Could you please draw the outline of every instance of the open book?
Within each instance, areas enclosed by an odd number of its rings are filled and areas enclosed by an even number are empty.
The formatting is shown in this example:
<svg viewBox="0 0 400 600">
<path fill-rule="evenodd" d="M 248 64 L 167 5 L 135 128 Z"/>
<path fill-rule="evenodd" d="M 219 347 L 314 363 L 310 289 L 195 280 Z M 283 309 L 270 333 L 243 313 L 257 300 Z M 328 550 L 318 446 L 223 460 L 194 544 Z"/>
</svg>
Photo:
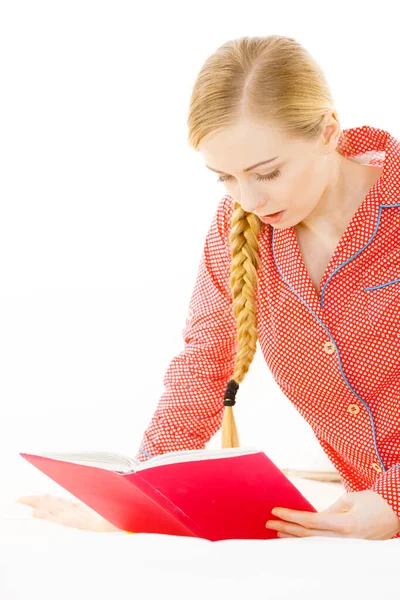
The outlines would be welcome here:
<svg viewBox="0 0 400 600">
<path fill-rule="evenodd" d="M 277 537 L 277 531 L 265 528 L 265 523 L 270 519 L 277 520 L 270 512 L 276 506 L 313 512 L 317 511 L 286 476 L 267 456 L 264 452 L 252 447 L 191 450 L 165 453 L 141 462 L 133 458 L 117 453 L 84 451 L 73 453 L 48 452 L 37 454 L 20 453 L 21 456 L 115 526 L 127 532 L 163 534 L 203 538 L 212 541 L 227 539 L 265 539 Z"/>
<path fill-rule="evenodd" d="M 158 465 L 169 464 L 173 463 L 241 455 L 259 451 L 255 448 L 248 448 L 240 447 L 238 448 L 198 450 L 190 450 L 166 453 L 152 457 L 143 462 L 131 457 L 117 453 L 86 451 L 71 453 L 41 452 L 39 456 L 81 464 L 126 473 L 134 472 Z"/>
</svg>

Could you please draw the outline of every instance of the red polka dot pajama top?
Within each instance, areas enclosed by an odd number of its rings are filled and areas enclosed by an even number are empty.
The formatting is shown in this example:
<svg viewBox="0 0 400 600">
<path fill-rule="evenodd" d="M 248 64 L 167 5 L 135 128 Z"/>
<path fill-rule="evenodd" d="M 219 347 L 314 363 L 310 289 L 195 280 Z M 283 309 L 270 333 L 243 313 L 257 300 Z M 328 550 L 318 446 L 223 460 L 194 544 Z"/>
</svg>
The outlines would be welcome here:
<svg viewBox="0 0 400 600">
<path fill-rule="evenodd" d="M 340 143 L 345 155 L 364 163 L 382 168 L 383 172 L 356 211 L 338 243 L 321 279 L 319 296 L 303 261 L 294 228 L 275 229 L 269 224 L 259 236 L 260 263 L 258 268 L 257 313 L 259 344 L 266 362 L 277 384 L 312 428 L 321 446 L 341 476 L 346 492 L 370 489 L 380 494 L 400 518 L 400 167 L 400 143 L 388 131 L 368 126 L 344 130 Z M 183 335 L 184 350 L 171 360 L 164 377 L 165 391 L 145 432 L 136 458 L 140 461 L 168 452 L 203 448 L 221 426 L 223 415 L 223 397 L 234 368 L 237 344 L 237 328 L 232 306 L 229 284 L 231 261 L 228 239 L 233 209 L 233 198 L 226 194 L 219 203 L 206 237 Z"/>
</svg>

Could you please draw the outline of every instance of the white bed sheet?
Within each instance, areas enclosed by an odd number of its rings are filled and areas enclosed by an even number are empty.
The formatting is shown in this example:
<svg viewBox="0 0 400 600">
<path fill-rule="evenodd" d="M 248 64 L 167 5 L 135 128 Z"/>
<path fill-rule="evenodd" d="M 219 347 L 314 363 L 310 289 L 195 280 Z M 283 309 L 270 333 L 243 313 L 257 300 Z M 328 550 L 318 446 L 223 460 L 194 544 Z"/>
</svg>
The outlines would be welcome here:
<svg viewBox="0 0 400 600">
<path fill-rule="evenodd" d="M 380 541 L 319 537 L 267 540 L 231 540 L 216 542 L 193 538 L 152 534 L 98 533 L 73 529 L 32 517 L 32 508 L 15 503 L 15 498 L 22 495 L 49 493 L 68 498 L 72 497 L 59 486 L 39 473 L 40 485 L 20 485 L 24 479 L 16 477 L 20 464 L 17 457 L 14 471 L 10 468 L 8 478 L 3 479 L 6 489 L 2 491 L 0 502 L 0 600 L 37 600 L 118 599 L 133 598 L 187 600 L 207 597 L 211 599 L 261 599 L 334 600 L 351 598 L 354 594 L 366 598 L 400 598 L 398 571 L 400 552 L 400 539 Z M 289 477 L 318 510 L 326 508 L 345 492 L 341 484 L 325 483 Z"/>
</svg>

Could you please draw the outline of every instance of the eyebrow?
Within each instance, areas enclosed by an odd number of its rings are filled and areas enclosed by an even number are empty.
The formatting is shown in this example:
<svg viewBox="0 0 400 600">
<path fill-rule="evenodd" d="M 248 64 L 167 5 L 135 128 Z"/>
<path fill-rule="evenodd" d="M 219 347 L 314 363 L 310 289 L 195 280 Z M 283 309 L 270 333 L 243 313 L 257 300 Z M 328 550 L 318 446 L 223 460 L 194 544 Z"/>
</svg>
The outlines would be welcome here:
<svg viewBox="0 0 400 600">
<path fill-rule="evenodd" d="M 264 164 L 269 163 L 280 157 L 278 156 L 275 157 L 258 163 L 256 163 L 256 164 L 244 169 L 243 172 L 247 172 L 259 166 Z M 224 172 L 213 169 L 207 165 L 206 166 L 207 168 L 217 173 L 224 173 Z"/>
</svg>

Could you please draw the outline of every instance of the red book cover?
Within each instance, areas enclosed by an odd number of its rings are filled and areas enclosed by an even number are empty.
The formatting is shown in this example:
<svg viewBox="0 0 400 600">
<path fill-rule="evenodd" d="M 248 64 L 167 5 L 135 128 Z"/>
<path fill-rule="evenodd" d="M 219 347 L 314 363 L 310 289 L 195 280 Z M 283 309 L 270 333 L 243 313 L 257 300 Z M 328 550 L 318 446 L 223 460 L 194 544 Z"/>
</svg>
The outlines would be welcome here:
<svg viewBox="0 0 400 600">
<path fill-rule="evenodd" d="M 203 538 L 212 541 L 231 539 L 268 539 L 277 537 L 277 532 L 264 526 L 269 519 L 278 520 L 270 511 L 276 506 L 313 512 L 317 511 L 265 453 L 255 449 L 244 454 L 225 456 L 223 450 L 219 450 L 220 456 L 212 458 L 213 450 L 193 451 L 190 457 L 187 451 L 172 454 L 188 456 L 186 460 L 151 466 L 151 460 L 129 467 L 129 472 L 52 458 L 48 456 L 20 453 L 21 456 L 96 512 L 121 530 L 138 533 L 152 533 Z"/>
</svg>

